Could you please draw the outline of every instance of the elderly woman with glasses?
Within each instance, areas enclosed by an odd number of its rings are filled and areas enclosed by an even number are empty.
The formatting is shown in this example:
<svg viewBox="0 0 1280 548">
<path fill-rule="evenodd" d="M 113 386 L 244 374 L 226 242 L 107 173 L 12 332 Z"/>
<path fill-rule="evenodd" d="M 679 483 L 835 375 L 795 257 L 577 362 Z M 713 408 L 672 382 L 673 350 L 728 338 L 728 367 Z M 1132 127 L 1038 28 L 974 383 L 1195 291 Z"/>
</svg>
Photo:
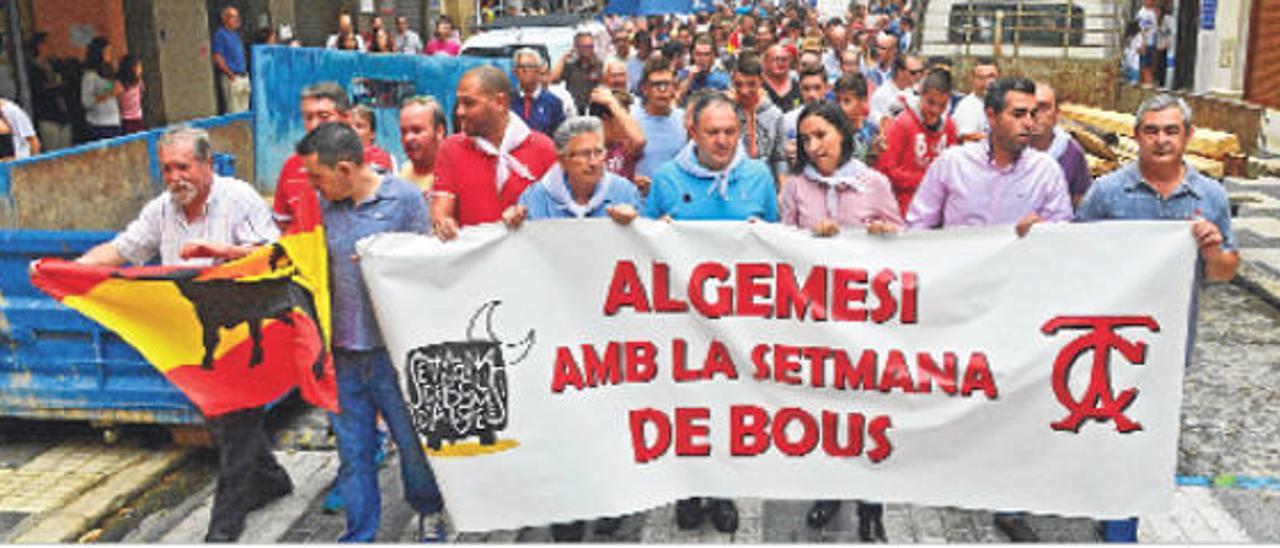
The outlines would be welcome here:
<svg viewBox="0 0 1280 548">
<path fill-rule="evenodd" d="M 604 123 L 596 117 L 582 116 L 569 119 L 558 128 L 554 136 L 558 157 L 558 163 L 551 167 L 540 180 L 526 189 L 516 204 L 509 207 L 503 213 L 502 219 L 510 228 L 518 228 L 524 220 L 609 217 L 622 224 L 627 224 L 637 217 L 641 202 L 640 193 L 630 181 L 605 169 L 606 153 Z"/>
</svg>

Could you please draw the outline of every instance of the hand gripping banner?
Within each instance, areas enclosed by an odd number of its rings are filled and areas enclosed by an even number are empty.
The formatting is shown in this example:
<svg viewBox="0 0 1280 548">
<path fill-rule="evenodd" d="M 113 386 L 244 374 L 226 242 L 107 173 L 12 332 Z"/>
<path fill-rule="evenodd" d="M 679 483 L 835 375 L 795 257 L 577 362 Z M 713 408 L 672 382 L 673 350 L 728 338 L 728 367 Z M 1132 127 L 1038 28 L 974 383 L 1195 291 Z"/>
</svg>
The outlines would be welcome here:
<svg viewBox="0 0 1280 548">
<path fill-rule="evenodd" d="M 291 233 L 239 260 L 208 268 L 171 267 L 93 267 L 62 260 L 42 259 L 35 264 L 33 285 L 118 334 L 179 388 L 207 418 L 268 404 L 297 386 L 307 402 L 338 412 L 336 381 L 328 348 L 330 321 L 327 261 L 323 228 L 315 215 L 303 215 Z"/>
<path fill-rule="evenodd" d="M 1136 222 L 1037 226 L 1023 239 L 1008 226 L 874 237 L 850 233 L 824 239 L 781 225 L 724 222 L 674 223 L 640 221 L 628 227 L 602 221 L 534 221 L 513 232 L 496 225 L 471 228 L 447 245 L 423 236 L 389 233 L 361 242 L 361 263 L 390 352 L 403 374 L 408 401 L 455 523 L 462 530 L 501 529 L 636 512 L 688 496 L 756 497 L 786 499 L 858 499 L 1098 517 L 1121 517 L 1167 510 L 1174 486 L 1182 373 L 1185 366 L 1197 254 L 1188 224 Z"/>
</svg>

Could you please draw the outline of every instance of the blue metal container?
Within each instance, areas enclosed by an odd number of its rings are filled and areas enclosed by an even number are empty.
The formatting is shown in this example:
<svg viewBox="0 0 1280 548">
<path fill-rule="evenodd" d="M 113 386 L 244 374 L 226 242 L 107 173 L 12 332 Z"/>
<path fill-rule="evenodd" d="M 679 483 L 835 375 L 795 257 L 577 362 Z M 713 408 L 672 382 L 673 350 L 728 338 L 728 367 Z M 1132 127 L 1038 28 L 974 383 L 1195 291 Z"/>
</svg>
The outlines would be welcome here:
<svg viewBox="0 0 1280 548">
<path fill-rule="evenodd" d="M 74 258 L 115 235 L 111 232 L 0 230 L 0 416 L 89 421 L 107 424 L 123 423 L 200 424 L 204 419 L 187 398 L 128 344 L 96 323 L 32 287 L 28 273 L 30 261 L 42 257 Z"/>
</svg>

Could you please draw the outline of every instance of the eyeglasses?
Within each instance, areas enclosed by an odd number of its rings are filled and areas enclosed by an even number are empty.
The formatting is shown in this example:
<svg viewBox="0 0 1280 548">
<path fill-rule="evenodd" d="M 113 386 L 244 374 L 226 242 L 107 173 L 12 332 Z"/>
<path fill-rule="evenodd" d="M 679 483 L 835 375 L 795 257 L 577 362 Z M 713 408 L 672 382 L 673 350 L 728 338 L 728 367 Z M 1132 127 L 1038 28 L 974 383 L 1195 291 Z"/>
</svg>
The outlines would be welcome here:
<svg viewBox="0 0 1280 548">
<path fill-rule="evenodd" d="M 925 71 L 924 67 L 920 69 L 912 70 L 908 69 L 905 71 L 909 74 L 913 76 L 919 76 L 925 72 Z"/>
<path fill-rule="evenodd" d="M 607 152 L 605 148 L 601 147 L 597 147 L 569 152 L 565 155 L 569 158 L 578 161 L 592 161 L 602 159 L 606 156 Z"/>
<path fill-rule="evenodd" d="M 541 65 L 533 64 L 522 64 L 514 66 L 518 70 L 539 70 L 542 68 Z"/>
</svg>

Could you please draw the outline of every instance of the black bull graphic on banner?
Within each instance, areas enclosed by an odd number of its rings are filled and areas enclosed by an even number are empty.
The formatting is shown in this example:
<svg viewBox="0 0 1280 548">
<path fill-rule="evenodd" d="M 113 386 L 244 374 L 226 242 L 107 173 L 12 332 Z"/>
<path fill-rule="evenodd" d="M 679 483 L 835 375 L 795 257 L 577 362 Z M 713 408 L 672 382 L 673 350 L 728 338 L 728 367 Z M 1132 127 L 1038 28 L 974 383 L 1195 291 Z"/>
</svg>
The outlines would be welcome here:
<svg viewBox="0 0 1280 548">
<path fill-rule="evenodd" d="M 155 276 L 127 276 L 131 279 L 171 281 L 193 306 L 202 330 L 204 351 L 201 367 L 208 370 L 213 368 L 215 351 L 220 342 L 219 328 L 229 329 L 241 323 L 247 324 L 252 342 L 252 350 L 248 366 L 252 368 L 261 364 L 264 358 L 262 327 L 265 320 L 274 319 L 289 325 L 294 325 L 290 314 L 296 307 L 320 329 L 320 324 L 313 295 L 309 290 L 291 279 L 297 268 L 291 266 L 291 271 L 284 277 L 251 281 L 240 281 L 228 279 L 197 280 L 203 269 L 182 269 Z M 323 378 L 327 350 L 323 342 L 311 370 L 317 380 Z M 282 260 L 288 261 L 286 250 L 279 244 L 273 244 L 269 265 L 274 272 Z"/>
<path fill-rule="evenodd" d="M 452 442 L 476 435 L 482 445 L 494 445 L 497 433 L 506 427 L 509 416 L 506 365 L 516 365 L 527 356 L 535 340 L 533 329 L 518 343 L 504 343 L 493 333 L 492 318 L 494 311 L 501 301 L 491 301 L 480 308 L 469 321 L 466 341 L 437 343 L 409 350 L 406 361 L 406 370 L 410 409 L 418 431 L 426 437 L 428 446 L 439 451 L 444 440 Z M 477 339 L 475 329 L 482 315 L 485 319 L 487 339 Z"/>
</svg>

